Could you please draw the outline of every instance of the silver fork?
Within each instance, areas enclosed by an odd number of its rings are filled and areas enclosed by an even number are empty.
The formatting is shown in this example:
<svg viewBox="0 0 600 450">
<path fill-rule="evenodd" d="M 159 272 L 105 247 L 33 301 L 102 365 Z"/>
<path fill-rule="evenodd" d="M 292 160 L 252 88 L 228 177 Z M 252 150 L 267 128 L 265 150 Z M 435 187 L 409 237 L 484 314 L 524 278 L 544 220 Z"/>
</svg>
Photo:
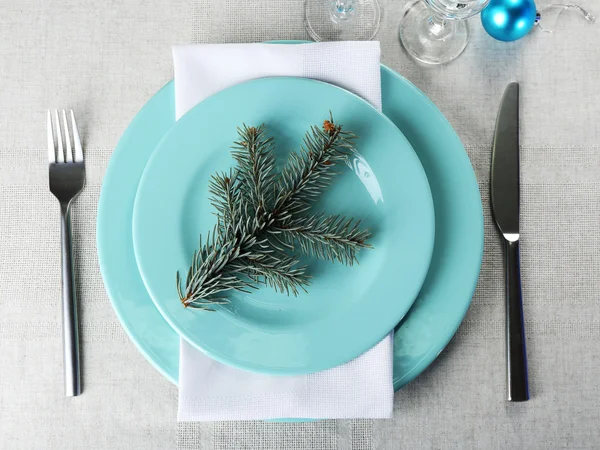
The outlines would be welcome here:
<svg viewBox="0 0 600 450">
<path fill-rule="evenodd" d="M 61 250 L 63 338 L 65 393 L 67 397 L 76 396 L 81 393 L 77 309 L 73 269 L 70 212 L 71 203 L 81 191 L 85 182 L 85 167 L 80 139 L 73 112 L 70 112 L 73 148 L 71 144 L 71 139 L 65 110 L 62 110 L 62 133 L 58 111 L 54 110 L 53 115 L 49 110 L 47 115 L 49 174 L 49 182 L 50 190 L 58 200 L 60 204 L 61 220 Z"/>
</svg>

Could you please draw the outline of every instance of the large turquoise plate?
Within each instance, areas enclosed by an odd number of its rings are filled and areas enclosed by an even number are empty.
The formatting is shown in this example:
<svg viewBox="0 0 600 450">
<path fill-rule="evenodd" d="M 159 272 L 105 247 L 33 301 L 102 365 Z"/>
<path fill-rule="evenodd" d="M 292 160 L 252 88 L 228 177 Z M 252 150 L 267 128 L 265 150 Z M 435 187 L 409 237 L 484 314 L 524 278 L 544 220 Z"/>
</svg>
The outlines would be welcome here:
<svg viewBox="0 0 600 450">
<path fill-rule="evenodd" d="M 312 373 L 338 366 L 360 355 L 378 343 L 404 316 L 418 295 L 428 270 L 434 243 L 434 212 L 430 189 L 425 173 L 413 149 L 395 125 L 363 99 L 339 87 L 307 78 L 278 77 L 253 80 L 230 87 L 201 102 L 177 122 L 156 147 L 143 173 L 134 205 L 133 232 L 135 255 L 146 287 L 161 314 L 184 339 L 216 360 L 243 370 L 280 375 L 292 375 Z M 348 166 L 336 169 L 340 174 L 315 206 L 315 210 L 360 219 L 362 227 L 372 229 L 371 249 L 359 252 L 359 265 L 347 266 L 308 258 L 306 262 L 313 281 L 307 291 L 294 298 L 264 286 L 251 294 L 228 292 L 229 304 L 215 306 L 216 314 L 181 306 L 174 281 L 176 271 L 186 272 L 198 243 L 198 236 L 212 230 L 216 221 L 208 190 L 211 174 L 227 171 L 235 165 L 229 149 L 237 137 L 236 128 L 244 123 L 251 127 L 265 124 L 276 142 L 275 155 L 281 162 L 302 145 L 305 131 L 329 118 L 331 111 L 335 121 L 357 134 L 356 152 L 348 158 Z"/>
<path fill-rule="evenodd" d="M 478 279 L 483 249 L 483 227 L 482 208 L 477 184 L 470 162 L 458 137 L 442 114 L 424 94 L 404 78 L 389 68 L 381 66 L 383 111 L 403 132 L 419 157 L 429 180 L 434 203 L 436 225 L 434 251 L 428 274 L 417 300 L 396 330 L 394 342 L 394 386 L 396 390 L 413 380 L 429 366 L 454 335 L 467 310 Z M 178 379 L 179 337 L 158 312 L 144 286 L 135 261 L 131 225 L 136 191 L 145 166 L 157 143 L 175 123 L 174 87 L 171 81 L 146 103 L 123 134 L 113 154 L 103 183 L 98 210 L 97 243 L 100 266 L 108 294 L 119 319 L 138 349 L 167 379 L 176 384 Z"/>
</svg>

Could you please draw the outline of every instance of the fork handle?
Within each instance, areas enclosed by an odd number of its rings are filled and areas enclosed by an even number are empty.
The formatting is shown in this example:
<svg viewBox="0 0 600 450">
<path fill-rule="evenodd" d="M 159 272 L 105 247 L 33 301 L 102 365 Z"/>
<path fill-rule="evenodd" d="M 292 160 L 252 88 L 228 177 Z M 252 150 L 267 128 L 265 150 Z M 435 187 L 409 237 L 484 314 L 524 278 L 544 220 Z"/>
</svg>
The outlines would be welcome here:
<svg viewBox="0 0 600 450">
<path fill-rule="evenodd" d="M 72 240 L 70 218 L 70 202 L 65 204 L 61 204 L 61 259 L 62 281 L 62 300 L 63 334 L 64 368 L 65 395 L 68 397 L 77 396 L 81 393 L 79 351 L 78 327 L 76 293 L 75 289 L 72 252 Z"/>
<path fill-rule="evenodd" d="M 507 400 L 519 402 L 529 400 L 528 375 L 526 353 L 526 344 L 524 324 L 522 295 L 520 269 L 519 240 L 511 242 L 506 241 L 506 347 L 507 373 Z"/>
</svg>

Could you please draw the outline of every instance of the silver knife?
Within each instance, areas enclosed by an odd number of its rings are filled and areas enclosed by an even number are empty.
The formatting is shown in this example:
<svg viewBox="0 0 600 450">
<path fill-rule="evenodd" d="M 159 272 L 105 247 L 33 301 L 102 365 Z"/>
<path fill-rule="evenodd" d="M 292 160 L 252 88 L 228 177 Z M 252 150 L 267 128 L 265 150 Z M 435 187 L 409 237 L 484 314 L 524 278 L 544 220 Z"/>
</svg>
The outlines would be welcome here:
<svg viewBox="0 0 600 450">
<path fill-rule="evenodd" d="M 506 252 L 506 350 L 507 372 L 507 397 L 509 401 L 527 401 L 529 397 L 528 379 L 520 270 L 519 243 L 519 199 L 520 191 L 519 156 L 519 83 L 513 82 L 508 85 L 503 96 L 497 118 L 493 144 L 490 189 L 492 211 L 496 224 L 504 239 Z"/>
</svg>

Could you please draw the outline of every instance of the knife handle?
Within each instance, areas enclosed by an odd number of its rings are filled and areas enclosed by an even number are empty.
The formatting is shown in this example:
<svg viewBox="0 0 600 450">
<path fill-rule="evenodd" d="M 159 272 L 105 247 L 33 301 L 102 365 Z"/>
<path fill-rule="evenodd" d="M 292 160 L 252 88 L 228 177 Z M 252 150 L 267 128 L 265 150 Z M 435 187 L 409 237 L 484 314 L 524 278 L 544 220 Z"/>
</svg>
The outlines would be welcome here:
<svg viewBox="0 0 600 450">
<path fill-rule="evenodd" d="M 526 348 L 520 271 L 519 240 L 511 242 L 506 241 L 506 343 L 507 369 L 507 397 L 508 401 L 520 402 L 529 400 L 528 377 L 527 369 Z"/>
</svg>

